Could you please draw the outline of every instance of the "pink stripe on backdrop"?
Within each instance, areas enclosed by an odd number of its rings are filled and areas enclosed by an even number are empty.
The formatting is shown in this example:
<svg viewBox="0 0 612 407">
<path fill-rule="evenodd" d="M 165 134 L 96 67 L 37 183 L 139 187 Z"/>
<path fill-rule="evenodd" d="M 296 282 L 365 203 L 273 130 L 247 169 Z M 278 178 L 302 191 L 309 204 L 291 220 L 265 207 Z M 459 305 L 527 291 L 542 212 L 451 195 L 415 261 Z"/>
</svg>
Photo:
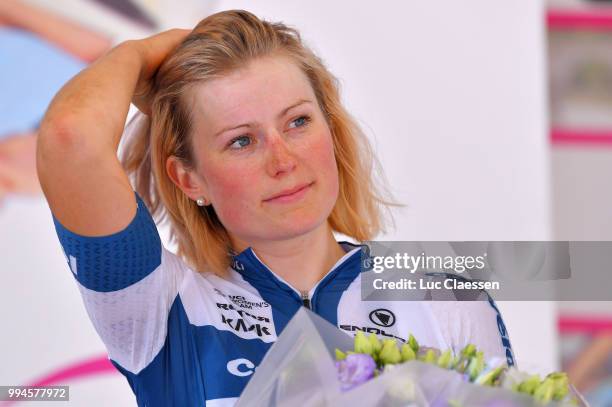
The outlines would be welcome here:
<svg viewBox="0 0 612 407">
<path fill-rule="evenodd" d="M 115 373 L 119 373 L 109 360 L 106 355 L 102 355 L 79 361 L 61 368 L 57 369 L 25 385 L 32 386 L 66 385 L 69 382 L 82 379 L 87 377 Z M 16 402 L 7 402 L 0 405 L 8 407 Z"/>
<path fill-rule="evenodd" d="M 570 29 L 605 30 L 612 30 L 612 10 L 599 8 L 588 11 L 566 10 L 549 10 L 547 13 L 547 24 L 550 29 Z"/>
<path fill-rule="evenodd" d="M 58 384 L 69 380 L 78 379 L 89 376 L 102 374 L 106 373 L 117 372 L 116 369 L 108 359 L 106 355 L 102 356 L 99 356 L 84 360 L 55 371 L 31 383 L 32 386 L 40 386 Z"/>
<path fill-rule="evenodd" d="M 558 319 L 558 329 L 560 333 L 583 333 L 600 334 L 604 333 L 608 334 L 612 334 L 612 317 L 577 317 L 563 316 Z"/>
<path fill-rule="evenodd" d="M 593 144 L 608 145 L 612 147 L 612 130 L 604 132 L 602 131 L 582 130 L 568 130 L 552 129 L 550 136 L 551 142 L 554 144 Z"/>
</svg>

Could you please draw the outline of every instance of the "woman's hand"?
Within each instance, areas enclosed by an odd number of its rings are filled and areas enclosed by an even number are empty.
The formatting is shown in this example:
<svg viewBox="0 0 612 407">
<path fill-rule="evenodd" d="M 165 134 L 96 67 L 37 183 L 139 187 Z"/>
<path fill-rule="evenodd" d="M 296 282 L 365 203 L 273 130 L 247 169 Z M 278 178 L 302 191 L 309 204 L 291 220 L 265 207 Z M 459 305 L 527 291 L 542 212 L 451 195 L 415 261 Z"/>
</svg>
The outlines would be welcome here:
<svg viewBox="0 0 612 407">
<path fill-rule="evenodd" d="M 150 114 L 152 80 L 160 65 L 166 58 L 192 30 L 182 29 L 172 29 L 141 40 L 130 41 L 126 45 L 135 47 L 141 57 L 141 72 L 134 93 L 133 103 L 145 114 Z"/>
</svg>

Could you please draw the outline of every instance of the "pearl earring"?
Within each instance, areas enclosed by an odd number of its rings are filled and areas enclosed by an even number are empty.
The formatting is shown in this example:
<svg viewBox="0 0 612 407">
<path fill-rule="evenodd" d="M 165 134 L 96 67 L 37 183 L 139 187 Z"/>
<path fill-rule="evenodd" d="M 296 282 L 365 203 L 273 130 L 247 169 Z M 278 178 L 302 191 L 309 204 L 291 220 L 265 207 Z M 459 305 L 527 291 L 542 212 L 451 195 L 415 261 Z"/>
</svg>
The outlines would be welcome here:
<svg viewBox="0 0 612 407">
<path fill-rule="evenodd" d="M 208 203 L 207 202 L 203 197 L 201 197 L 197 199 L 196 202 L 198 206 L 204 206 Z"/>
</svg>

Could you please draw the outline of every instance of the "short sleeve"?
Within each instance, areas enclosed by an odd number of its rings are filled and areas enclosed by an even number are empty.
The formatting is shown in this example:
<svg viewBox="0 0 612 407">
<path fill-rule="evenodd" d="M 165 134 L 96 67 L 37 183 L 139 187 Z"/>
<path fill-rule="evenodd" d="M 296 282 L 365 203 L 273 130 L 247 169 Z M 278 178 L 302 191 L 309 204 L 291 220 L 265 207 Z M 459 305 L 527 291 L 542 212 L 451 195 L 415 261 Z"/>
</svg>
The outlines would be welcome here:
<svg viewBox="0 0 612 407">
<path fill-rule="evenodd" d="M 126 370 L 136 374 L 148 365 L 160 351 L 166 338 L 169 311 L 178 293 L 178 285 L 181 278 L 182 264 L 175 255 L 163 247 L 155 223 L 141 198 L 135 193 L 137 212 L 128 226 L 121 231 L 108 236 L 96 237 L 81 236 L 67 229 L 53 218 L 58 237 L 65 254 L 69 268 L 75 278 L 90 320 L 106 347 L 110 358 Z"/>
<path fill-rule="evenodd" d="M 128 226 L 123 230 L 111 235 L 99 237 L 89 237 L 76 234 L 67 229 L 53 216 L 53 220 L 58 237 L 65 254 L 70 269 L 77 280 L 83 287 L 100 292 L 115 291 L 130 286 L 145 277 L 161 264 L 161 241 L 155 224 L 142 199 L 135 193 L 137 208 L 135 216 Z"/>
</svg>

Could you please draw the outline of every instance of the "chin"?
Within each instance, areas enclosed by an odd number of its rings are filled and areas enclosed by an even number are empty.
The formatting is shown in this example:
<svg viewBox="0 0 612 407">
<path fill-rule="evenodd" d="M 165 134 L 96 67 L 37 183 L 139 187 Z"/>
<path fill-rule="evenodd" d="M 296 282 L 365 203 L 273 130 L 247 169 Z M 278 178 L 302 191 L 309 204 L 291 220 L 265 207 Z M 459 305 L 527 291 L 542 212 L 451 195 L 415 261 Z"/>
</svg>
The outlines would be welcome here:
<svg viewBox="0 0 612 407">
<path fill-rule="evenodd" d="M 274 231 L 272 236 L 269 236 L 270 239 L 279 240 L 292 238 L 309 233 L 325 224 L 328 216 L 322 216 L 320 215 L 311 217 L 305 216 L 287 217 L 282 221 L 274 225 L 267 227 L 267 230 Z"/>
</svg>

